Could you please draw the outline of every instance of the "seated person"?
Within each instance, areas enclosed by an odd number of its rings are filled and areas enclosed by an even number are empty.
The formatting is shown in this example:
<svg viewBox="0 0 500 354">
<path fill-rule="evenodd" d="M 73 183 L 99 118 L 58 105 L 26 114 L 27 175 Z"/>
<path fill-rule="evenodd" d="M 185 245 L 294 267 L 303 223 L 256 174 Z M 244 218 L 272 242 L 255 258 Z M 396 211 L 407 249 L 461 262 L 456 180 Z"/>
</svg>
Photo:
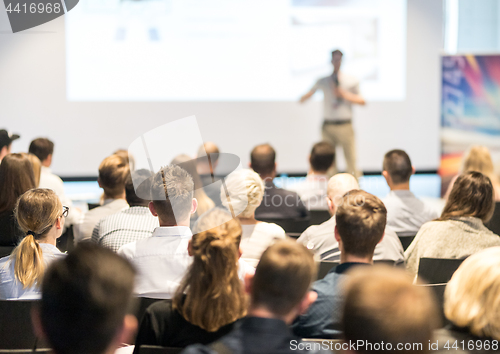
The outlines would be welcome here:
<svg viewBox="0 0 500 354">
<path fill-rule="evenodd" d="M 455 272 L 446 287 L 444 295 L 444 310 L 446 318 L 452 323 L 445 328 L 436 331 L 436 338 L 439 342 L 440 353 L 458 352 L 462 353 L 471 352 L 478 353 L 482 352 L 486 353 L 493 349 L 492 345 L 493 340 L 500 341 L 500 307 L 498 303 L 500 296 L 500 247 L 492 247 L 476 253 L 465 260 Z M 451 349 L 457 341 L 459 350 Z M 449 348 L 443 347 L 448 340 L 450 344 Z M 472 348 L 467 345 L 471 340 Z M 496 352 L 500 349 L 497 345 Z M 462 346 L 462 340 L 466 345 Z M 489 348 L 486 346 L 489 341 Z"/>
<path fill-rule="evenodd" d="M 298 219 L 308 217 L 309 213 L 297 193 L 276 187 L 273 180 L 276 175 L 276 153 L 273 147 L 268 144 L 264 144 L 255 147 L 251 153 L 251 161 L 250 166 L 255 172 L 259 174 L 265 185 L 263 201 L 257 209 L 255 215 L 257 219 L 267 219 L 271 218 L 284 219 Z"/>
<path fill-rule="evenodd" d="M 488 247 L 500 246 L 500 237 L 485 227 L 484 223 L 490 220 L 493 214 L 495 206 L 493 192 L 493 187 L 488 177 L 478 172 L 467 172 L 457 178 L 440 218 L 435 221 L 430 221 L 422 226 L 413 241 L 405 252 L 406 264 L 408 270 L 413 274 L 417 274 L 420 258 L 424 257 L 435 258 L 452 258 L 457 259 L 466 257 Z"/>
<path fill-rule="evenodd" d="M 12 142 L 20 138 L 20 135 L 16 134 L 12 134 L 8 132 L 8 131 L 4 129 L 0 129 L 0 165 L 4 157 L 11 153 Z"/>
<path fill-rule="evenodd" d="M 215 171 L 218 165 L 220 151 L 216 144 L 212 142 L 206 142 L 198 149 L 196 166 L 204 192 L 215 203 L 216 207 L 221 205 L 220 192 L 219 188 L 212 185 L 215 180 Z"/>
<path fill-rule="evenodd" d="M 439 327 L 440 322 L 439 313 L 431 290 L 427 287 L 413 285 L 412 278 L 403 270 L 377 265 L 373 267 L 354 269 L 349 275 L 343 289 L 345 300 L 342 311 L 342 317 L 341 322 L 344 334 L 344 342 L 360 344 L 356 346 L 354 353 L 363 354 L 373 354 L 383 352 L 401 352 L 415 354 L 425 354 L 431 352 L 430 347 L 433 337 L 433 330 Z"/>
<path fill-rule="evenodd" d="M 134 299 L 132 295 L 135 272 L 131 264 L 108 249 L 88 242 L 78 245 L 67 257 L 52 264 L 45 274 L 42 285 L 42 298 L 35 308 L 32 314 L 33 326 L 38 337 L 45 338 L 54 354 L 73 354 L 77 353 L 98 354 L 112 354 L 123 343 L 129 342 L 137 327 L 137 319 L 128 313 L 133 310 Z"/>
<path fill-rule="evenodd" d="M 385 154 L 383 165 L 383 174 L 390 189 L 390 193 L 383 200 L 388 212 L 387 221 L 387 225 L 396 232 L 413 232 L 416 234 L 420 228 L 424 223 L 432 220 L 438 218 L 438 213 L 416 197 L 410 190 L 410 176 L 415 173 L 415 169 L 412 165 L 409 156 L 402 150 L 392 150 Z"/>
<path fill-rule="evenodd" d="M 129 208 L 123 210 L 115 214 L 110 215 L 100 220 L 97 224 L 93 231 L 92 237 L 92 241 L 100 244 L 117 252 L 121 246 L 144 238 L 151 237 L 155 228 L 159 226 L 158 218 L 152 215 L 148 206 L 150 201 L 140 198 L 150 194 L 152 173 L 145 169 L 136 171 L 129 175 L 125 184 L 125 192 L 126 198 Z M 137 194 L 135 189 L 134 182 L 137 184 Z"/>
<path fill-rule="evenodd" d="M 193 262 L 188 269 L 172 301 L 167 300 L 156 302 L 148 308 L 142 320 L 135 344 L 135 353 L 140 353 L 140 345 L 156 345 L 170 347 L 184 347 L 194 343 L 208 344 L 218 339 L 232 330 L 236 321 L 246 314 L 247 303 L 243 285 L 238 275 L 239 242 L 241 238 L 241 227 L 238 221 L 220 209 L 213 209 L 201 217 L 200 222 L 205 226 L 211 224 L 216 226 L 194 234 L 189 244 L 189 253 L 193 258 Z"/>
<path fill-rule="evenodd" d="M 291 187 L 290 190 L 297 192 L 308 210 L 328 210 L 327 197 L 327 189 L 328 179 L 327 172 L 333 165 L 335 158 L 335 150 L 330 143 L 324 141 L 314 144 L 309 157 L 309 163 L 310 167 L 305 181 Z"/>
<path fill-rule="evenodd" d="M 99 185 L 104 191 L 104 201 L 102 205 L 86 212 L 83 216 L 82 220 L 75 224 L 74 231 L 75 243 L 91 239 L 93 230 L 99 221 L 103 218 L 128 208 L 125 193 L 125 182 L 130 173 L 129 166 L 126 160 L 122 157 L 118 155 L 111 155 L 103 160 L 99 168 L 99 174 L 98 181 Z"/>
<path fill-rule="evenodd" d="M 149 207 L 151 214 L 158 218 L 160 226 L 155 229 L 151 237 L 138 240 L 120 247 L 118 253 L 128 259 L 136 266 L 138 273 L 136 282 L 135 293 L 140 296 L 153 298 L 168 299 L 172 298 L 191 262 L 188 252 L 188 243 L 192 236 L 190 228 L 190 216 L 196 211 L 197 201 L 193 197 L 193 181 L 190 175 L 179 166 L 171 165 L 162 168 L 153 178 L 151 190 L 151 201 Z"/>
<path fill-rule="evenodd" d="M 353 175 L 346 173 L 339 173 L 330 178 L 328 183 L 327 200 L 329 211 L 332 216 L 329 220 L 319 225 L 313 225 L 306 229 L 298 239 L 297 242 L 301 243 L 314 252 L 318 260 L 323 261 L 333 261 L 338 262 L 340 259 L 340 251 L 339 244 L 335 238 L 334 234 L 335 224 L 335 214 L 339 205 L 341 205 L 345 194 L 353 190 L 360 189 L 356 179 Z M 377 261 L 382 260 L 389 260 L 393 261 L 397 264 L 404 262 L 404 251 L 400 240 L 397 235 L 393 230 L 386 226 L 383 239 L 375 248 L 373 260 Z"/>
<path fill-rule="evenodd" d="M 232 332 L 208 347 L 197 345 L 190 346 L 183 353 L 187 354 L 206 353 L 305 353 L 292 345 L 300 343 L 300 338 L 292 335 L 288 326 L 297 315 L 307 310 L 308 306 L 314 301 L 316 294 L 310 291 L 311 283 L 316 275 L 316 267 L 312 255 L 305 247 L 290 240 L 278 241 L 264 252 L 253 277 L 248 276 L 246 288 L 250 296 L 250 305 L 248 314 Z"/>
<path fill-rule="evenodd" d="M 26 234 L 20 229 L 18 224 L 14 215 L 14 210 L 17 200 L 22 194 L 31 189 L 36 188 L 35 179 L 31 163 L 26 154 L 19 154 L 15 153 L 6 155 L 3 159 L 0 165 L 0 246 L 5 247 L 15 247 Z"/>
<path fill-rule="evenodd" d="M 344 298 L 339 284 L 347 278 L 346 271 L 355 268 L 373 264 L 373 256 L 376 245 L 383 239 L 387 212 L 383 203 L 379 198 L 361 190 L 353 190 L 346 194 L 337 209 L 335 217 L 336 221 L 334 232 L 335 238 L 339 245 L 340 253 L 340 265 L 334 268 L 322 279 L 315 282 L 312 288 L 317 294 L 317 300 L 312 304 L 307 313 L 298 317 L 293 324 L 293 330 L 296 335 L 305 338 L 339 338 L 341 334 L 341 323 L 340 319 Z"/>
<path fill-rule="evenodd" d="M 243 231 L 241 243 L 242 254 L 242 258 L 252 266 L 256 266 L 262 254 L 268 246 L 275 242 L 276 239 L 285 239 L 286 235 L 284 230 L 276 224 L 257 221 L 255 217 L 255 210 L 261 204 L 264 192 L 264 186 L 262 181 L 258 174 L 248 169 L 243 169 L 232 173 L 225 179 L 225 187 L 221 186 L 221 199 L 223 204 L 228 210 L 232 214 L 237 217 L 241 224 Z M 228 196 L 226 196 L 226 189 L 227 187 Z"/>
<path fill-rule="evenodd" d="M 18 246 L 13 251 L 11 255 L 0 259 L 0 300 L 13 300 L 36 299 L 40 297 L 40 281 L 48 264 L 57 259 L 66 256 L 56 248 L 56 240 L 61 236 L 65 218 L 69 209 L 63 207 L 57 195 L 51 189 L 31 189 L 24 193 L 18 200 L 14 214 L 18 224 L 25 236 Z"/>
</svg>

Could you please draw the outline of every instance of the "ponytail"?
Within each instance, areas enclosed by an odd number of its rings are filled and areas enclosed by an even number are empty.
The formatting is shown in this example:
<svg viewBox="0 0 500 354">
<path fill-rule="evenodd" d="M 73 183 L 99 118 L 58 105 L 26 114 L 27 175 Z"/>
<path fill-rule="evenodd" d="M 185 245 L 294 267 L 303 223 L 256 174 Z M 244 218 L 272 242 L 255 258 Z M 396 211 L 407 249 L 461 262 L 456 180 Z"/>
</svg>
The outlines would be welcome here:
<svg viewBox="0 0 500 354">
<path fill-rule="evenodd" d="M 18 281 L 23 284 L 23 288 L 27 288 L 32 286 L 36 283 L 40 284 L 44 271 L 45 265 L 44 265 L 42 249 L 36 240 L 33 232 L 30 232 L 13 251 L 10 259 L 14 261 L 14 274 Z"/>
</svg>

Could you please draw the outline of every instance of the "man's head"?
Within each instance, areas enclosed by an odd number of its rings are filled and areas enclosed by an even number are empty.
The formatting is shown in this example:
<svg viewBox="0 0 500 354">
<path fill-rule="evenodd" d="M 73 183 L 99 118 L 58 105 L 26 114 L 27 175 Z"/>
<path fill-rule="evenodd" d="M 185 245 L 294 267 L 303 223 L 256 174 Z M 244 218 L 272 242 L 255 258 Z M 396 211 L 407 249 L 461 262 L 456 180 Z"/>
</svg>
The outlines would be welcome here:
<svg viewBox="0 0 500 354">
<path fill-rule="evenodd" d="M 339 173 L 330 178 L 328 182 L 327 189 L 327 194 L 329 210 L 332 216 L 336 213 L 337 207 L 343 203 L 343 198 L 346 193 L 352 190 L 359 189 L 359 185 L 357 179 L 353 175 L 346 173 Z"/>
<path fill-rule="evenodd" d="M 298 314 L 305 312 L 309 306 L 317 297 L 316 293 L 310 291 L 310 286 L 316 276 L 317 268 L 312 253 L 302 245 L 289 240 L 284 240 L 277 242 L 266 250 L 262 255 L 252 280 L 247 279 L 247 289 L 251 296 L 251 311 L 262 310 L 290 323 Z"/>
<path fill-rule="evenodd" d="M 11 152 L 11 145 L 13 143 L 11 142 L 21 137 L 17 134 L 12 134 L 8 132 L 4 129 L 0 129 L 0 161 L 8 154 Z"/>
<path fill-rule="evenodd" d="M 205 174 L 214 173 L 214 171 L 217 166 L 219 156 L 220 152 L 216 144 L 212 142 L 205 142 L 199 149 L 197 155 L 197 168 L 199 174 Z"/>
<path fill-rule="evenodd" d="M 331 62 L 334 68 L 334 72 L 338 72 L 340 68 L 342 60 L 343 54 L 340 50 L 336 49 L 337 50 L 332 51 L 332 57 Z"/>
<path fill-rule="evenodd" d="M 107 198 L 117 199 L 118 198 L 123 198 L 125 187 L 125 182 L 130 173 L 129 165 L 125 159 L 118 155 L 111 155 L 103 160 L 99 167 L 99 173 L 98 182 L 101 189 L 102 187 Z"/>
<path fill-rule="evenodd" d="M 438 310 L 433 295 L 428 287 L 414 285 L 411 277 L 403 270 L 385 266 L 376 265 L 372 267 L 361 267 L 353 270 L 346 279 L 344 287 L 345 300 L 341 322 L 343 327 L 345 340 L 349 343 L 360 341 L 367 344 L 358 347 L 357 352 L 361 354 L 375 354 L 382 350 L 375 345 L 383 342 L 385 346 L 383 351 L 390 352 L 403 351 L 407 353 L 417 353 L 424 354 L 429 352 L 429 340 L 431 339 L 433 330 L 438 328 L 439 323 Z M 398 349 L 397 345 L 404 346 Z"/>
<path fill-rule="evenodd" d="M 161 226 L 172 226 L 189 223 L 190 215 L 196 211 L 197 201 L 193 198 L 194 190 L 194 183 L 190 174 L 179 166 L 175 165 L 170 165 L 160 169 L 156 174 L 153 179 L 151 190 L 151 201 L 149 205 L 151 212 L 154 216 L 158 216 Z"/>
<path fill-rule="evenodd" d="M 42 286 L 42 298 L 39 305 L 33 313 L 33 321 L 35 329 L 38 335 L 46 338 L 56 354 L 100 354 L 113 352 L 119 344 L 129 340 L 137 327 L 137 321 L 134 316 L 126 314 L 131 308 L 133 298 L 132 294 L 134 285 L 135 270 L 130 263 L 110 250 L 91 243 L 82 243 L 64 259 L 54 262 L 45 273 Z"/>
<path fill-rule="evenodd" d="M 151 185 L 153 174 L 149 171 L 145 169 L 141 169 L 133 172 L 127 178 L 125 185 L 125 196 L 128 203 L 130 207 L 137 206 L 148 207 L 150 201 L 150 197 Z"/>
<path fill-rule="evenodd" d="M 37 138 L 30 143 L 29 149 L 29 153 L 33 154 L 39 158 L 43 166 L 50 167 L 52 161 L 52 157 L 54 149 L 54 143 L 46 138 Z"/>
<path fill-rule="evenodd" d="M 331 144 L 327 142 L 321 142 L 314 144 L 309 157 L 310 166 L 312 171 L 319 174 L 326 174 L 327 170 L 333 165 L 335 158 L 335 150 Z"/>
<path fill-rule="evenodd" d="M 250 167 L 256 172 L 260 175 L 263 180 L 267 178 L 274 178 L 276 173 L 276 165 L 275 161 L 276 157 L 276 153 L 273 147 L 269 144 L 263 144 L 257 146 L 252 150 L 251 155 L 251 160 Z"/>
<path fill-rule="evenodd" d="M 386 225 L 387 211 L 381 200 L 375 196 L 361 190 L 354 190 L 347 193 L 343 198 L 342 204 L 338 206 L 335 216 L 336 220 L 335 237 L 339 243 L 339 247 L 341 251 L 341 259 L 345 259 L 349 256 L 365 260 L 371 263 L 375 247 L 382 239 Z"/>
<path fill-rule="evenodd" d="M 383 171 L 382 173 L 391 189 L 396 188 L 402 189 L 401 186 L 405 186 L 405 190 L 409 188 L 409 181 L 411 176 L 415 171 L 412 165 L 409 157 L 407 153 L 402 150 L 396 149 L 390 151 L 385 154 L 383 164 Z"/>
</svg>

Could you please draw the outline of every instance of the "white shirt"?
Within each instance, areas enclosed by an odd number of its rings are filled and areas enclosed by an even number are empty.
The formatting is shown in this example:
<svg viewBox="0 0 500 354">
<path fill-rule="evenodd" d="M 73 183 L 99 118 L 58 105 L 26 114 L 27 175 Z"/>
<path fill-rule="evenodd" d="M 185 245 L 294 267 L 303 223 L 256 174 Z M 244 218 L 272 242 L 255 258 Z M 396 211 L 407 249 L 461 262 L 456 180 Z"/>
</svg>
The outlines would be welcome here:
<svg viewBox="0 0 500 354">
<path fill-rule="evenodd" d="M 420 200 L 409 190 L 396 190 L 390 192 L 383 200 L 387 210 L 387 226 L 391 227 L 396 232 L 413 232 L 417 233 L 421 226 L 425 223 L 439 217 L 438 213 L 433 209 Z"/>
<path fill-rule="evenodd" d="M 124 199 L 106 199 L 102 206 L 97 207 L 91 210 L 84 214 L 82 219 L 74 225 L 74 230 L 75 244 L 82 241 L 91 239 L 93 230 L 99 221 L 104 218 L 108 216 L 119 212 L 129 207 L 127 201 Z"/>
<path fill-rule="evenodd" d="M 315 91 L 319 89 L 323 91 L 324 97 L 324 108 L 323 112 L 325 121 L 348 120 L 352 119 L 352 104 L 348 101 L 336 97 L 334 93 L 334 82 L 332 76 L 330 76 L 319 79 L 312 88 L 311 90 Z M 338 75 L 339 87 L 347 91 L 355 94 L 359 94 L 359 82 L 355 77 L 339 72 Z"/>
<path fill-rule="evenodd" d="M 256 267 L 263 252 L 278 239 L 286 239 L 285 231 L 279 226 L 273 223 L 259 222 L 256 224 L 246 225 L 242 225 L 242 236 L 240 246 L 243 252 L 241 258 L 251 266 Z"/>
<path fill-rule="evenodd" d="M 15 276 L 14 269 L 15 262 L 10 260 L 10 256 L 7 256 L 0 259 L 0 300 L 14 300 L 37 299 L 41 298 L 41 293 L 39 287 L 36 283 L 31 287 L 24 289 L 23 284 L 19 282 Z M 46 267 L 55 260 L 66 256 L 66 254 L 61 252 L 53 245 L 45 243 L 39 243 L 42 250 L 43 258 Z"/>
<path fill-rule="evenodd" d="M 293 186 L 289 189 L 298 193 L 302 201 L 305 205 L 308 210 L 328 210 L 327 198 L 327 191 L 328 177 L 325 175 L 309 175 L 308 173 L 306 180 Z"/>
</svg>

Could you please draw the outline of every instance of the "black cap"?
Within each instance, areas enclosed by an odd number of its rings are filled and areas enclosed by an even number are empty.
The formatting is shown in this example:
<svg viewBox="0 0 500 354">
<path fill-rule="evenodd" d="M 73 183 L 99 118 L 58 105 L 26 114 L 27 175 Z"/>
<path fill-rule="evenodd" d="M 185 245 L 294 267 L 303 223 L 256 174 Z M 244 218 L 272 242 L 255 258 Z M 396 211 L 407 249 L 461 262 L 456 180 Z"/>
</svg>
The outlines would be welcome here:
<svg viewBox="0 0 500 354">
<path fill-rule="evenodd" d="M 19 136 L 21 135 L 10 133 L 4 129 L 0 129 L 0 149 L 4 147 L 5 146 L 9 146 L 11 143 L 13 141 L 21 137 Z"/>
</svg>

